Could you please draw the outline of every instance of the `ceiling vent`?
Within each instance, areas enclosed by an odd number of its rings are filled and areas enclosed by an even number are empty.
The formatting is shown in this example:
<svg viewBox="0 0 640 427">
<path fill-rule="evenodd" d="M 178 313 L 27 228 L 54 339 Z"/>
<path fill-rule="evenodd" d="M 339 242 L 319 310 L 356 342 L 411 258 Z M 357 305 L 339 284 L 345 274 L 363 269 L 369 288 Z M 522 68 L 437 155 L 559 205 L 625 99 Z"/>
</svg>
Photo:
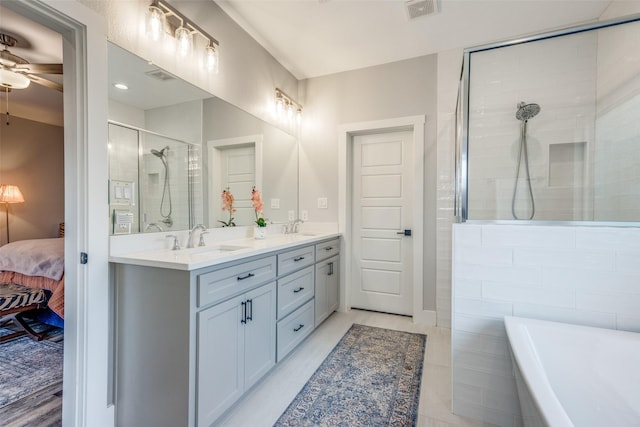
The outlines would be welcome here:
<svg viewBox="0 0 640 427">
<path fill-rule="evenodd" d="M 410 0 L 405 2 L 405 6 L 408 18 L 411 20 L 419 17 L 433 14 L 439 12 L 437 2 L 439 0 Z"/>
<path fill-rule="evenodd" d="M 155 69 L 144 73 L 146 74 L 146 75 L 153 78 L 161 81 L 165 81 L 174 80 L 175 76 L 163 70 L 159 69 Z"/>
</svg>

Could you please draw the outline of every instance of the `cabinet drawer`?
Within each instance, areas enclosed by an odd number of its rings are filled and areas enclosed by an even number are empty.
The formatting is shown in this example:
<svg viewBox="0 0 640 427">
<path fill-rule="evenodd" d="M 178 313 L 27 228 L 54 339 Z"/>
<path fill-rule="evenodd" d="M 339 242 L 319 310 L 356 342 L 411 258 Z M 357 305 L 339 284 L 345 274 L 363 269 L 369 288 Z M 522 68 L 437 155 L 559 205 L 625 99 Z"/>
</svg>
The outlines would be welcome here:
<svg viewBox="0 0 640 427">
<path fill-rule="evenodd" d="M 202 274 L 198 276 L 198 282 L 197 303 L 199 308 L 214 303 L 246 291 L 259 284 L 275 278 L 276 274 L 276 256 L 269 257 Z"/>
<path fill-rule="evenodd" d="M 278 322 L 277 331 L 277 356 L 278 362 L 284 358 L 291 351 L 306 337 L 314 330 L 314 300 L 311 300 L 284 319 Z"/>
<path fill-rule="evenodd" d="M 300 248 L 285 252 L 277 255 L 278 259 L 278 275 L 282 276 L 305 267 L 313 264 L 315 259 L 314 254 L 315 256 L 314 246 L 308 246 L 306 247 Z"/>
<path fill-rule="evenodd" d="M 302 270 L 298 271 L 278 280 L 277 315 L 278 320 L 282 318 L 296 309 L 306 301 L 313 297 L 314 293 L 314 269 L 312 265 Z"/>
<path fill-rule="evenodd" d="M 339 239 L 335 239 L 325 242 L 319 243 L 315 245 L 316 257 L 316 261 L 320 261 L 335 255 L 339 253 Z"/>
</svg>

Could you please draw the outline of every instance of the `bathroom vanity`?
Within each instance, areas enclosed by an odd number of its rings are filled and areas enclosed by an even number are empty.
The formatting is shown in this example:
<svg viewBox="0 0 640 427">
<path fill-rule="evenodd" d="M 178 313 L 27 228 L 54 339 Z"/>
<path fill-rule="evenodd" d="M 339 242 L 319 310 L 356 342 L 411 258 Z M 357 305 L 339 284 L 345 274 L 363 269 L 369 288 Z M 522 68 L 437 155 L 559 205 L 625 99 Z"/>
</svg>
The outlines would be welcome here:
<svg viewBox="0 0 640 427">
<path fill-rule="evenodd" d="M 115 279 L 116 356 L 115 371 L 116 420 L 118 426 L 148 425 L 159 426 L 210 426 L 248 390 L 308 336 L 338 305 L 340 235 L 332 233 L 313 235 L 294 234 L 269 236 L 266 240 L 242 239 L 218 245 L 173 251 L 166 249 L 111 257 Z"/>
</svg>

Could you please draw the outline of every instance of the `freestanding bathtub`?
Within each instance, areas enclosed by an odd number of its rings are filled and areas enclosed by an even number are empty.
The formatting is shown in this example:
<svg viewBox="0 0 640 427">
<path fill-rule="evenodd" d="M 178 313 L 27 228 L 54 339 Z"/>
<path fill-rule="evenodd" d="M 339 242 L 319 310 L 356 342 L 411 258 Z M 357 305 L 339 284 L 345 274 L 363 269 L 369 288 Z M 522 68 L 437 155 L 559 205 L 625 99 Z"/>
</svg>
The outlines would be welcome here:
<svg viewBox="0 0 640 427">
<path fill-rule="evenodd" d="M 519 398 L 525 426 L 574 427 L 640 427 L 640 334 L 637 333 L 506 316 L 505 323 L 513 361 Z"/>
</svg>

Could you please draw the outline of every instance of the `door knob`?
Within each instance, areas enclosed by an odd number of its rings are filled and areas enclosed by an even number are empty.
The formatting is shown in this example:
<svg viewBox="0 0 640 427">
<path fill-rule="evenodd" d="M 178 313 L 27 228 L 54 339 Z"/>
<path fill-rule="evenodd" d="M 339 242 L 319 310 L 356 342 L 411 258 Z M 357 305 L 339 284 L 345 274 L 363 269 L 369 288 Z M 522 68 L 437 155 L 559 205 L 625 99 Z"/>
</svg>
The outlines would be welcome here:
<svg viewBox="0 0 640 427">
<path fill-rule="evenodd" d="M 398 235 L 411 236 L 412 234 L 412 230 L 410 229 L 406 229 L 403 231 L 397 232 Z"/>
</svg>

